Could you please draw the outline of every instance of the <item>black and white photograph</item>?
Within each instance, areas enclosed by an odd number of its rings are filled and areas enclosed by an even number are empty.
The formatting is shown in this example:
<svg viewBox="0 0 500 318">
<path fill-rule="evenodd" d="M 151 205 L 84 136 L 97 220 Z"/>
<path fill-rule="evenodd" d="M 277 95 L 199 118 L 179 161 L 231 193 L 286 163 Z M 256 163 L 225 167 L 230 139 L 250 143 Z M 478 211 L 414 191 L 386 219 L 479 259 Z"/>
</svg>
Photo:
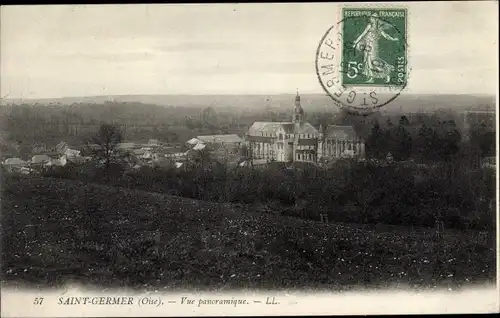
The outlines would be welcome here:
<svg viewBox="0 0 500 318">
<path fill-rule="evenodd" d="M 150 315 L 157 316 L 340 314 L 414 313 L 498 312 L 498 113 L 498 1 L 427 1 L 419 2 L 141 4 L 61 5 L 7 5 L 0 7 L 0 201 L 2 316 L 15 317 Z M 345 301 L 334 298 L 359 294 L 367 298 Z M 425 296 L 401 300 L 402 293 Z M 385 301 L 369 297 L 384 292 Z"/>
</svg>

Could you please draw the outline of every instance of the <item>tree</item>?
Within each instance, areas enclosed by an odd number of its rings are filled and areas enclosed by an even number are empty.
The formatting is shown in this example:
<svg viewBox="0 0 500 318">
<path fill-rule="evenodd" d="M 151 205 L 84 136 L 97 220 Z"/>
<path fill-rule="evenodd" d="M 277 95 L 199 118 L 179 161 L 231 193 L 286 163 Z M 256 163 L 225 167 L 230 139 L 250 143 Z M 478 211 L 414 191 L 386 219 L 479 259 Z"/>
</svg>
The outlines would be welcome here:
<svg viewBox="0 0 500 318">
<path fill-rule="evenodd" d="M 439 127 L 439 140 L 440 138 L 439 146 L 435 150 L 439 156 L 441 160 L 448 161 L 458 153 L 459 149 L 459 145 L 461 141 L 461 135 L 455 125 L 448 122 L 442 122 Z"/>
<path fill-rule="evenodd" d="M 203 108 L 201 115 L 201 120 L 205 128 L 213 128 L 218 127 L 218 118 L 217 114 L 213 108 L 212 107 L 208 107 L 204 109 Z"/>
<path fill-rule="evenodd" d="M 480 126 L 471 129 L 470 136 L 470 144 L 478 151 L 481 158 L 488 156 L 494 156 L 495 152 L 495 133 L 487 128 L 485 124 L 481 124 Z"/>
<path fill-rule="evenodd" d="M 122 133 L 119 127 L 114 125 L 108 124 L 101 125 L 97 134 L 93 139 L 94 143 L 98 144 L 101 149 L 97 152 L 97 156 L 105 160 L 105 167 L 108 169 L 114 157 L 115 150 L 117 145 L 121 142 L 123 138 Z"/>
<path fill-rule="evenodd" d="M 391 150 L 396 160 L 404 160 L 408 159 L 411 155 L 412 143 L 412 139 L 410 133 L 405 129 L 404 124 L 404 120 L 400 121 L 400 125 L 399 125 L 393 129 L 393 144 Z"/>
<path fill-rule="evenodd" d="M 366 142 L 366 150 L 369 157 L 380 158 L 384 158 L 387 146 L 386 141 L 386 137 L 379 124 L 376 121 L 372 128 L 371 133 Z"/>
<path fill-rule="evenodd" d="M 421 160 L 431 160 L 436 159 L 436 151 L 439 146 L 439 142 L 438 137 L 434 129 L 431 128 L 424 124 L 420 127 L 417 138 L 415 139 L 414 146 L 416 156 Z"/>
<path fill-rule="evenodd" d="M 186 117 L 185 122 L 186 127 L 192 130 L 201 128 L 202 126 L 201 122 L 190 117 Z"/>
</svg>

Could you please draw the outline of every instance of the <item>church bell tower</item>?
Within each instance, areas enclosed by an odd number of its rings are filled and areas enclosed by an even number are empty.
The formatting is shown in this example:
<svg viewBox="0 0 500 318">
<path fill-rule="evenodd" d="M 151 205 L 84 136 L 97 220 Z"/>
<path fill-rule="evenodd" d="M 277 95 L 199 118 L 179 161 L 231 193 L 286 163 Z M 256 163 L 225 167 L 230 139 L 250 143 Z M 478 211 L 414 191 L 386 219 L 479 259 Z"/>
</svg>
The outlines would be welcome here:
<svg viewBox="0 0 500 318">
<path fill-rule="evenodd" d="M 295 98 L 295 103 L 294 107 L 293 114 L 292 122 L 298 124 L 302 123 L 304 118 L 304 112 L 301 106 L 300 97 L 298 90 L 297 89 L 297 94 Z"/>
</svg>

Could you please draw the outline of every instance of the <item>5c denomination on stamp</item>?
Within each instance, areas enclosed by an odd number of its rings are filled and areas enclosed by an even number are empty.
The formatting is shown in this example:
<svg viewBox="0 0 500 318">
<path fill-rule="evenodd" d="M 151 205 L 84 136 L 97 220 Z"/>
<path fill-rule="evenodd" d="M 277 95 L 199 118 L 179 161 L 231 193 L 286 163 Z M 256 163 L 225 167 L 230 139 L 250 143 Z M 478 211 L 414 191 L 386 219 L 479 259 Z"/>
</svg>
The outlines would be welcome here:
<svg viewBox="0 0 500 318">
<path fill-rule="evenodd" d="M 341 21 L 329 28 L 322 38 L 316 53 L 316 72 L 321 85 L 325 91 L 335 102 L 338 106 L 356 114 L 366 115 L 394 100 L 407 85 L 409 71 L 408 62 L 407 23 L 407 10 L 400 8 L 385 8 L 343 8 Z"/>
</svg>

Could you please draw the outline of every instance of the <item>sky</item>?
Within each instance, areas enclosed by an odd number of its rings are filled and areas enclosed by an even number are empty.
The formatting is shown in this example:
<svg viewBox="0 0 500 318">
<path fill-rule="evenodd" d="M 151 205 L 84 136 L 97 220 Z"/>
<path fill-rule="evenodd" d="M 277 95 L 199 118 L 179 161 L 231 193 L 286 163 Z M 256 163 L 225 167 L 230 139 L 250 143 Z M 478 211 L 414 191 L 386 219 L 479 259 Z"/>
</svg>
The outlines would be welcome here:
<svg viewBox="0 0 500 318">
<path fill-rule="evenodd" d="M 148 94 L 270 94 L 295 93 L 297 88 L 303 93 L 323 93 L 315 73 L 314 60 L 319 41 L 330 26 L 336 24 L 340 3 L 285 3 L 261 4 L 197 4 L 184 5 L 148 4 L 132 5 L 2 6 L 0 10 L 0 93 L 2 98 L 45 98 L 79 96 Z M 498 86 L 498 3 L 489 1 L 453 2 L 389 3 L 390 6 L 406 6 L 409 12 L 408 41 L 410 49 L 409 60 L 412 68 L 406 92 L 422 94 L 496 94 Z"/>
</svg>

